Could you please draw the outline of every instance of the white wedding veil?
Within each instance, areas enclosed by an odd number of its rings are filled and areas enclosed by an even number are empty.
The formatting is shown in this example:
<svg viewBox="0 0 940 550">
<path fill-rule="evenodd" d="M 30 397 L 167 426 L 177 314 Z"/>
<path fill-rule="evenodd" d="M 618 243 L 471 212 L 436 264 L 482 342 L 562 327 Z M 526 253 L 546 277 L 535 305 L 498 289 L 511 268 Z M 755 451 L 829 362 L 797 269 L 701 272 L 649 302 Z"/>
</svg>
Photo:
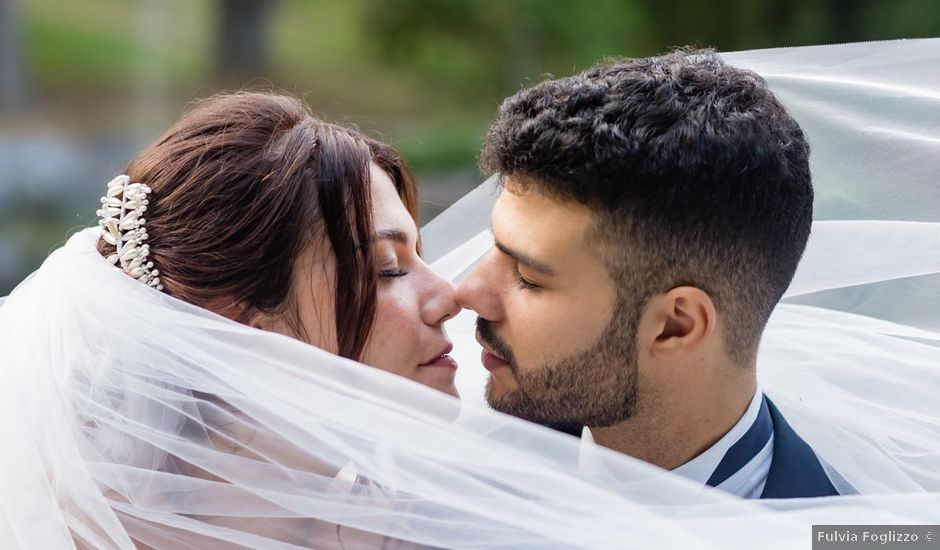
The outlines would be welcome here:
<svg viewBox="0 0 940 550">
<path fill-rule="evenodd" d="M 96 251 L 97 228 L 78 232 L 0 305 L 0 547 L 7 548 L 633 548 L 810 548 L 812 524 L 926 524 L 940 518 L 940 247 L 940 84 L 940 40 L 911 40 L 725 54 L 726 61 L 761 73 L 810 137 L 817 216 L 806 255 L 784 302 L 778 306 L 763 340 L 757 366 L 762 387 L 826 464 L 860 495 L 770 502 L 741 500 L 616 453 L 602 451 L 605 473 L 580 471 L 578 439 L 487 410 L 480 397 L 484 374 L 472 333 L 474 316 L 466 311 L 447 327 L 457 346 L 462 403 L 414 382 L 328 354 L 299 341 L 241 325 L 148 288 L 113 268 Z M 422 230 L 425 252 L 438 271 L 458 280 L 490 246 L 489 209 L 497 191 L 486 182 Z"/>
</svg>

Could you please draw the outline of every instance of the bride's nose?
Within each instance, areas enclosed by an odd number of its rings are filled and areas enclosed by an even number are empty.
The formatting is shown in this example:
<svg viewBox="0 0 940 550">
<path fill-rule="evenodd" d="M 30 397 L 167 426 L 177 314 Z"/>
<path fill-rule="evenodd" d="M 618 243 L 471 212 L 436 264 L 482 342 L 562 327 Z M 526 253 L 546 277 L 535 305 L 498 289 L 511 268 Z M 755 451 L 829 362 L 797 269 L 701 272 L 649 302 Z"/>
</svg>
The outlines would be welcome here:
<svg viewBox="0 0 940 550">
<path fill-rule="evenodd" d="M 422 320 L 429 325 L 437 325 L 457 315 L 461 309 L 456 300 L 456 288 L 453 283 L 437 274 L 427 267 L 429 277 L 426 297 L 422 306 Z"/>
</svg>

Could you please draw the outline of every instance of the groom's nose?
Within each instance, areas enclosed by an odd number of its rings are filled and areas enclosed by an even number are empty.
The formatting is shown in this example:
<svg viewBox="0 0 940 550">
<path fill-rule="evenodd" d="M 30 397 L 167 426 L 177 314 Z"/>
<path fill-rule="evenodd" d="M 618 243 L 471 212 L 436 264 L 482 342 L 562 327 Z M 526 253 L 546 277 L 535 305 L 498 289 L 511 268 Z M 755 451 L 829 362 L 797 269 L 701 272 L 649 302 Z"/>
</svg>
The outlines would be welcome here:
<svg viewBox="0 0 940 550">
<path fill-rule="evenodd" d="M 498 291 L 494 261 L 494 254 L 498 252 L 494 248 L 483 257 L 477 265 L 457 288 L 456 297 L 458 303 L 461 307 L 474 310 L 479 316 L 491 321 L 501 321 L 504 316 L 504 308 Z"/>
</svg>

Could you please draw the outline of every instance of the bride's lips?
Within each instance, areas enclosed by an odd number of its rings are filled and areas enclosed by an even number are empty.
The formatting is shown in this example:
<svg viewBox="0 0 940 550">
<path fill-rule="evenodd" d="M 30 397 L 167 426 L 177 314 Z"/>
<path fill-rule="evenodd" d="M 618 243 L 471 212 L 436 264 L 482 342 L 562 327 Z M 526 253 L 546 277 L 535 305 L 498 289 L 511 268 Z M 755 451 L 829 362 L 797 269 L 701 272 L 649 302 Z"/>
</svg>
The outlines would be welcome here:
<svg viewBox="0 0 940 550">
<path fill-rule="evenodd" d="M 457 362 L 452 357 L 448 355 L 453 349 L 453 344 L 447 344 L 435 357 L 426 362 L 419 365 L 419 367 L 441 367 L 454 369 L 458 368 Z"/>
<path fill-rule="evenodd" d="M 487 370 L 492 371 L 496 369 L 508 366 L 508 362 L 493 352 L 480 336 L 479 331 L 476 334 L 476 339 L 483 349 L 481 355 L 481 361 L 483 365 Z"/>
</svg>

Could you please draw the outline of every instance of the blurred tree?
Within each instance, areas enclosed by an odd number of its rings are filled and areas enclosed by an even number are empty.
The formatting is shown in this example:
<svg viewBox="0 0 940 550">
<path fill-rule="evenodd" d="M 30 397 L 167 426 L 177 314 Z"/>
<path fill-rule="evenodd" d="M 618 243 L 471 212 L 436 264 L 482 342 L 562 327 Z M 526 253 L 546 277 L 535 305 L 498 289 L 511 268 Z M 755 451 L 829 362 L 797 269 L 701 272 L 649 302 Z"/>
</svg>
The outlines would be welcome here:
<svg viewBox="0 0 940 550">
<path fill-rule="evenodd" d="M 599 57 L 632 49 L 644 18 L 633 3 L 614 0 L 597 0 L 590 2 L 571 2 L 564 0 L 443 0 L 431 3 L 419 0 L 369 1 L 363 11 L 363 20 L 373 51 L 382 61 L 412 69 L 426 77 L 429 85 L 447 89 L 450 95 L 463 102 L 476 98 L 478 105 L 490 107 L 494 98 L 501 98 L 542 73 L 555 71 L 566 74 L 578 68 L 584 68 Z"/>
<path fill-rule="evenodd" d="M 0 0 L 0 110 L 20 107 L 25 103 L 27 96 L 24 69 L 22 44 L 20 40 L 19 26 L 20 22 L 17 10 L 17 0 Z"/>
<path fill-rule="evenodd" d="M 647 56 L 685 45 L 717 48 L 722 51 L 899 38 L 931 37 L 940 34 L 940 2 L 933 0 L 897 0 L 888 4 L 882 0 L 599 0 L 588 2 L 561 0 L 370 0 L 362 12 L 365 33 L 373 54 L 381 60 L 418 73 L 445 95 L 460 98 L 465 106 L 476 97 L 488 106 L 544 73 L 571 74 L 609 56 Z"/>
<path fill-rule="evenodd" d="M 267 25 L 275 0 L 219 0 L 218 57 L 220 74 L 223 80 L 236 80 L 242 82 L 263 75 L 268 63 L 267 46 L 269 41 L 267 35 Z"/>
<path fill-rule="evenodd" d="M 723 51 L 908 38 L 932 37 L 940 34 L 940 4 L 934 0 L 899 0 L 889 3 L 878 0 L 713 0 L 707 3 L 696 0 L 635 0 L 648 14 L 648 50 L 642 54 L 658 52 L 670 47 L 691 44 L 715 47 Z"/>
</svg>

